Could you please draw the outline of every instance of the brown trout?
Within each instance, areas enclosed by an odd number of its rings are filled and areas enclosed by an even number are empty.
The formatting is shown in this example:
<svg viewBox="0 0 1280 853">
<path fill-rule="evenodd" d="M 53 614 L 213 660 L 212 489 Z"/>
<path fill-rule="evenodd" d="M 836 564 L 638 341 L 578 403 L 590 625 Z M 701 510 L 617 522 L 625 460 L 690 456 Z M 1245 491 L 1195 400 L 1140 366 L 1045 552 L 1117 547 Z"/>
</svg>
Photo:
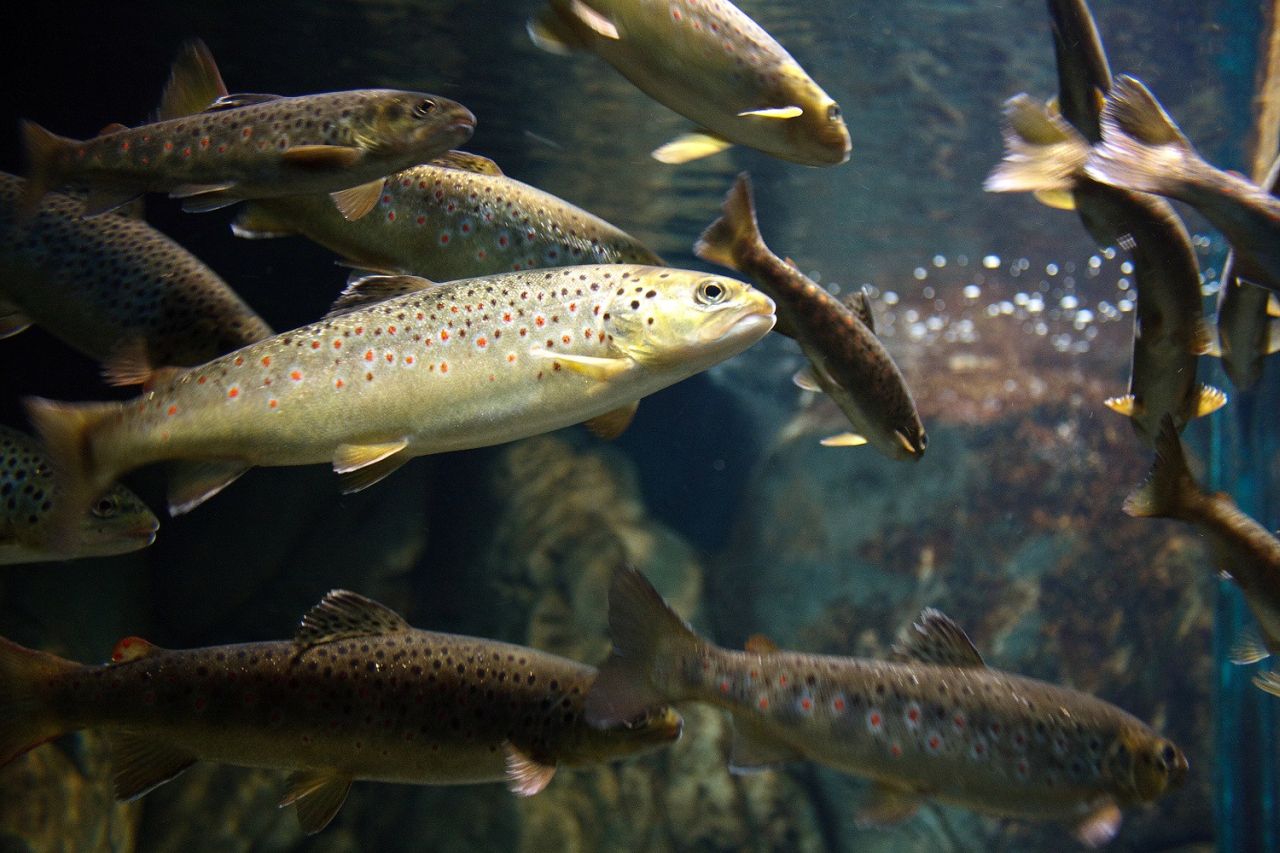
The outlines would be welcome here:
<svg viewBox="0 0 1280 853">
<path fill-rule="evenodd" d="M 34 323 L 106 367 L 108 378 L 118 384 L 145 380 L 133 367 L 145 362 L 161 365 L 192 366 L 271 335 L 273 330 L 214 272 L 172 240 L 141 221 L 122 215 L 84 219 L 82 202 L 57 192 L 45 195 L 33 217 L 20 223 L 18 209 L 22 181 L 0 172 L 0 337 L 17 333 Z"/>
<path fill-rule="evenodd" d="M 558 766 L 582 767 L 628 756 L 678 739 L 682 723 L 675 711 L 659 704 L 605 730 L 584 723 L 581 702 L 597 672 L 592 667 L 533 649 L 490 640 L 412 629 L 397 613 L 352 592 L 335 589 L 307 613 L 292 640 L 180 650 L 164 650 L 134 636 L 118 642 L 109 665 L 82 665 L 0 639 L 0 765 L 65 732 L 91 728 L 105 733 L 112 743 L 115 793 L 120 800 L 136 799 L 201 760 L 293 771 L 280 806 L 294 805 L 303 830 L 311 834 L 324 828 L 338 812 L 354 780 L 428 784 L 466 784 L 505 780 L 513 792 L 528 797 L 548 785 Z"/>
<path fill-rule="evenodd" d="M 1236 274 L 1242 279 L 1280 292 L 1280 199 L 1267 190 L 1243 178 L 1214 168 L 1203 160 L 1149 90 L 1135 78 L 1123 76 L 1118 79 L 1102 115 L 1104 142 L 1093 148 L 1085 168 L 1089 176 L 1096 181 L 1139 192 L 1148 192 L 1180 200 L 1196 208 L 1228 239 L 1235 256 Z"/>
<path fill-rule="evenodd" d="M 159 522 L 141 500 L 123 486 L 114 486 L 77 517 L 73 533 L 66 542 L 56 547 L 50 535 L 54 509 L 62 499 L 45 452 L 33 439 L 18 431 L 0 425 L 0 564 L 15 564 L 127 553 L 151 545 Z"/>
<path fill-rule="evenodd" d="M 1227 493 L 1206 493 L 1191 475 L 1177 432 L 1166 417 L 1156 445 L 1156 457 L 1149 479 L 1125 500 L 1124 511 L 1134 517 L 1174 518 L 1195 525 L 1208 535 L 1214 563 L 1219 572 L 1231 578 L 1240 589 L 1261 630 L 1262 643 L 1249 643 L 1232 654 L 1240 664 L 1255 662 L 1271 655 L 1280 655 L 1280 541 L 1263 526 L 1241 511 Z M 1261 689 L 1280 696 L 1280 674 L 1268 672 L 1255 675 L 1253 681 Z"/>
<path fill-rule="evenodd" d="M 349 492 L 371 486 L 414 456 L 497 444 L 590 420 L 601 434 L 616 435 L 628 425 L 639 399 L 735 355 L 768 333 L 774 322 L 773 301 L 746 284 L 723 277 L 657 267 L 599 264 L 469 279 L 438 286 L 413 277 L 369 277 L 358 282 L 325 320 L 252 345 L 190 370 L 176 371 L 141 396 L 123 403 L 61 404 L 35 398 L 28 408 L 57 463 L 58 475 L 85 505 L 123 472 L 159 460 L 180 461 L 170 488 L 170 511 L 181 513 L 208 499 L 253 465 L 273 466 L 331 462 Z"/>
<path fill-rule="evenodd" d="M 436 156 L 470 139 L 476 119 L 464 106 L 438 96 L 398 90 L 369 89 L 291 97 L 257 94 L 229 94 L 207 48 L 199 41 L 188 43 L 176 62 L 155 121 L 132 129 L 114 124 L 97 137 L 83 142 L 59 137 L 28 120 L 21 126 L 30 169 L 23 209 L 31 212 L 45 191 L 69 182 L 90 186 L 86 216 L 105 212 L 149 191 L 166 191 L 194 212 L 218 209 L 244 199 L 313 192 L 328 193 L 345 216 L 355 220 L 373 208 L 381 196 L 383 176 Z"/>
<path fill-rule="evenodd" d="M 865 823 L 890 823 L 908 818 L 925 798 L 997 815 L 1071 820 L 1084 841 L 1098 845 L 1113 836 L 1120 822 L 1120 807 L 1151 801 L 1182 781 L 1188 767 L 1183 753 L 1136 718 L 1091 695 L 988 668 L 963 631 L 939 611 L 926 608 L 900 651 L 903 663 L 779 651 L 755 639 L 746 653 L 721 648 L 695 634 L 637 571 L 618 570 L 609 593 L 609 623 L 614 649 L 586 698 L 585 717 L 592 724 L 611 726 L 657 704 L 699 700 L 728 710 L 735 720 L 731 767 L 741 773 L 795 760 L 812 760 L 874 781 L 873 801 L 859 815 Z"/>
<path fill-rule="evenodd" d="M 819 87 L 781 45 L 729 0 L 549 0 L 547 7 L 528 23 L 528 32 L 536 45 L 558 54 L 582 49 L 599 55 L 648 96 L 699 124 L 699 129 L 652 152 L 660 162 L 680 163 L 717 153 L 734 144 L 743 144 L 788 161 L 814 166 L 838 165 L 849 158 L 851 143 L 838 104 Z"/>
<path fill-rule="evenodd" d="M 237 218 L 232 229 L 241 238 L 266 238 L 300 234 L 340 254 L 348 265 L 376 272 L 409 274 L 444 281 L 522 270 L 590 263 L 631 263 L 662 265 L 662 260 L 628 234 L 557 197 L 503 175 L 494 162 L 476 155 L 453 152 L 443 158 L 388 176 L 375 214 L 351 223 L 345 220 L 324 195 L 279 197 L 252 201 Z"/>
<path fill-rule="evenodd" d="M 706 229 L 694 249 L 697 256 L 747 275 L 778 304 L 778 331 L 798 341 L 810 364 L 795 379 L 802 388 L 826 393 L 837 403 L 857 431 L 823 439 L 827 446 L 843 446 L 869 443 L 891 458 L 919 460 L 927 447 L 927 438 L 910 391 L 897 366 L 874 332 L 867 302 L 861 301 L 861 317 L 768 248 L 758 229 L 749 176 L 742 172 L 724 202 L 722 217 Z"/>
<path fill-rule="evenodd" d="M 1083 172 L 1090 145 L 1071 124 L 1025 95 L 1018 95 L 1006 102 L 1004 136 L 1007 154 L 985 182 L 988 192 L 1034 191 L 1045 201 L 1077 209 L 1089 233 L 1101 244 L 1115 243 L 1127 250 L 1133 263 L 1137 297 L 1131 376 L 1128 395 L 1105 400 L 1107 407 L 1129 418 L 1138 436 L 1148 445 L 1153 444 L 1163 413 L 1171 413 L 1178 428 L 1225 405 L 1226 395 L 1214 387 L 1196 383 L 1197 358 L 1211 348 L 1211 337 L 1203 316 L 1199 267 L 1186 228 L 1167 202 L 1146 194 L 1115 189 L 1095 182 Z"/>
</svg>

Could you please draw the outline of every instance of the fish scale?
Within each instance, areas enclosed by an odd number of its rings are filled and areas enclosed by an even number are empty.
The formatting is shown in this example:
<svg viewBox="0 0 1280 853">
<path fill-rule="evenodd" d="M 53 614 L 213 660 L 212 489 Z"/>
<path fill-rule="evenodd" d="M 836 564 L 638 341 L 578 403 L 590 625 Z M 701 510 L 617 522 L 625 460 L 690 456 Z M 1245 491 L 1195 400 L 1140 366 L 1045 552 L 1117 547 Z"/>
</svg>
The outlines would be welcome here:
<svg viewBox="0 0 1280 853">
<path fill-rule="evenodd" d="M 191 366 L 271 335 L 271 329 L 215 272 L 166 236 L 137 219 L 122 215 L 84 219 L 82 201 L 56 192 L 46 195 L 32 220 L 19 224 L 17 208 L 22 191 L 22 180 L 0 172 L 0 302 L 10 307 L 12 329 L 31 321 L 97 361 L 107 363 L 125 346 L 142 342 L 149 360 L 158 365 Z"/>
</svg>

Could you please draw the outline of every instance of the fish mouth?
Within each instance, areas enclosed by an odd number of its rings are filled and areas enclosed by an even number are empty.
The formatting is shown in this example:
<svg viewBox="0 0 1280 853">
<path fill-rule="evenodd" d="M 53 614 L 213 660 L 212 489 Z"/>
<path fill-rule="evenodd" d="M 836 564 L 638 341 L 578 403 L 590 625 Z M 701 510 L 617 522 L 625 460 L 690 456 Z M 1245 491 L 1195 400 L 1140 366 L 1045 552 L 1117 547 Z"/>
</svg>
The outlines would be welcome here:
<svg viewBox="0 0 1280 853">
<path fill-rule="evenodd" d="M 655 739 L 659 742 L 671 742 L 679 739 L 683 729 L 683 717 L 673 708 L 667 707 L 660 718 L 655 721 L 654 728 Z"/>
<path fill-rule="evenodd" d="M 771 298 L 761 293 L 755 293 L 753 298 L 744 308 L 743 313 L 727 321 L 724 325 L 710 326 L 704 329 L 700 337 L 702 343 L 710 343 L 731 339 L 754 336 L 758 339 L 768 333 L 776 323 L 775 304 Z"/>
</svg>

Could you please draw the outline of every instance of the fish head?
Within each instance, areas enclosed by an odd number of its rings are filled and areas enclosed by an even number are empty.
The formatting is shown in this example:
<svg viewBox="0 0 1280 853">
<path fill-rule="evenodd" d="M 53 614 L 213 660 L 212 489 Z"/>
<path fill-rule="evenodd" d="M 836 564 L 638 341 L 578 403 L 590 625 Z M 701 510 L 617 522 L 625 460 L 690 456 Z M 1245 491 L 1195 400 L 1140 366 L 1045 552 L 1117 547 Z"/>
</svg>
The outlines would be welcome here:
<svg viewBox="0 0 1280 853">
<path fill-rule="evenodd" d="M 153 543 L 160 524 L 155 515 L 137 496 L 118 484 L 98 498 L 80 520 L 71 549 L 76 556 L 104 556 L 128 553 L 148 546 Z"/>
<path fill-rule="evenodd" d="M 909 423 L 894 429 L 893 436 L 897 444 L 893 457 L 902 460 L 920 461 L 928 445 L 927 435 L 914 410 Z"/>
<path fill-rule="evenodd" d="M 364 110 L 353 112 L 353 120 L 360 125 L 352 128 L 355 137 L 363 148 L 387 155 L 410 155 L 420 152 L 423 158 L 427 159 L 466 142 L 471 136 L 476 124 L 475 116 L 464 106 L 447 98 L 419 92 L 387 90 L 372 93 Z"/>
<path fill-rule="evenodd" d="M 723 276 L 660 268 L 644 268 L 624 287 L 619 287 L 608 304 L 603 327 L 614 349 L 641 366 L 658 369 L 678 367 L 690 374 L 703 370 L 747 348 L 768 333 L 776 321 L 774 301 L 747 283 Z"/>
<path fill-rule="evenodd" d="M 565 744 L 560 754 L 569 763 L 596 763 L 600 761 L 632 755 L 669 745 L 680 738 L 683 727 L 683 718 L 672 706 L 661 705 L 647 709 L 633 718 L 600 728 L 586 724 L 575 727 L 577 735 L 573 743 Z"/>
<path fill-rule="evenodd" d="M 851 139 L 840 107 L 797 63 L 789 62 L 778 70 L 782 93 L 771 98 L 776 102 L 798 106 L 803 111 L 793 119 L 772 120 L 782 128 L 787 138 L 787 152 L 779 155 L 786 159 L 812 166 L 826 166 L 842 164 L 851 157 Z"/>
<path fill-rule="evenodd" d="M 1117 793 L 1124 801 L 1134 803 L 1150 802 L 1183 783 L 1188 769 L 1188 762 L 1182 750 L 1170 741 L 1156 735 L 1148 730 L 1136 728 L 1122 733 L 1111 746 L 1104 759 L 1104 770 L 1115 787 Z"/>
</svg>

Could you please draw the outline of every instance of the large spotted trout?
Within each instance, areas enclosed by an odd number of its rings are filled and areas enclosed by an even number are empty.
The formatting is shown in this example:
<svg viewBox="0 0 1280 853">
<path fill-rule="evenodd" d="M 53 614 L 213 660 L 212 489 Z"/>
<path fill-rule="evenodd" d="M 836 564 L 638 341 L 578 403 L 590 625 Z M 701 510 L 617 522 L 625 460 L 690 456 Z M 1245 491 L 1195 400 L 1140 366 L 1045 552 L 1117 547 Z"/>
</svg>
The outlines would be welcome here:
<svg viewBox="0 0 1280 853">
<path fill-rule="evenodd" d="M 68 182 L 90 186 L 86 216 L 107 211 L 146 192 L 163 191 L 183 200 L 188 211 L 214 210 L 244 199 L 310 192 L 329 193 L 347 218 L 357 219 L 373 208 L 381 194 L 383 176 L 436 156 L 468 140 L 475 126 L 474 116 L 462 105 L 438 96 L 401 90 L 368 89 L 290 97 L 259 94 L 229 94 L 207 48 L 198 40 L 183 47 L 154 122 L 131 128 L 114 124 L 92 140 L 78 141 L 57 136 L 31 121 L 23 121 L 22 131 L 30 168 L 23 209 L 31 212 L 44 192 Z"/>
<path fill-rule="evenodd" d="M 637 571 L 618 570 L 609 594 L 609 621 L 614 650 L 596 680 L 584 706 L 588 722 L 608 727 L 661 702 L 703 701 L 728 710 L 734 718 L 733 768 L 745 771 L 806 759 L 873 780 L 875 792 L 860 817 L 866 823 L 890 823 L 910 817 L 924 799 L 937 800 L 1004 817 L 1064 819 L 1075 823 L 1081 840 L 1097 845 L 1111 838 L 1120 826 L 1120 807 L 1151 801 L 1184 778 L 1187 766 L 1183 753 L 1136 718 L 1094 696 L 989 668 L 960 628 L 938 611 L 926 608 L 899 650 L 901 663 L 780 651 L 753 638 L 753 650 L 742 652 L 721 648 L 696 635 Z"/>
<path fill-rule="evenodd" d="M 108 665 L 83 665 L 0 639 L 0 765 L 63 733 L 83 729 L 102 731 L 112 743 L 115 795 L 123 801 L 139 797 L 201 760 L 292 771 L 281 805 L 294 805 L 302 827 L 309 834 L 323 829 L 339 811 L 354 780 L 444 785 L 505 781 L 513 792 L 527 797 L 545 788 L 560 765 L 581 768 L 673 742 L 681 732 L 681 717 L 661 703 L 604 730 L 584 723 L 581 703 L 597 672 L 594 668 L 530 648 L 489 640 L 413 629 L 397 613 L 352 592 L 332 591 L 306 615 L 292 640 L 180 650 L 162 649 L 134 636 L 119 641 Z"/>
<path fill-rule="evenodd" d="M 659 267 L 594 265 L 463 280 L 440 286 L 413 277 L 369 277 L 358 282 L 325 320 L 258 342 L 198 367 L 161 376 L 146 393 L 128 402 L 70 405 L 35 399 L 28 408 L 55 460 L 60 482 L 85 505 L 125 471 L 159 460 L 179 461 L 170 489 L 170 511 L 184 512 L 214 494 L 250 467 L 331 462 L 350 492 L 372 485 L 415 456 L 494 445 L 589 420 L 601 434 L 617 434 L 629 423 L 639 399 L 731 357 L 766 335 L 774 323 L 774 302 L 745 283 L 723 277 Z"/>
</svg>

